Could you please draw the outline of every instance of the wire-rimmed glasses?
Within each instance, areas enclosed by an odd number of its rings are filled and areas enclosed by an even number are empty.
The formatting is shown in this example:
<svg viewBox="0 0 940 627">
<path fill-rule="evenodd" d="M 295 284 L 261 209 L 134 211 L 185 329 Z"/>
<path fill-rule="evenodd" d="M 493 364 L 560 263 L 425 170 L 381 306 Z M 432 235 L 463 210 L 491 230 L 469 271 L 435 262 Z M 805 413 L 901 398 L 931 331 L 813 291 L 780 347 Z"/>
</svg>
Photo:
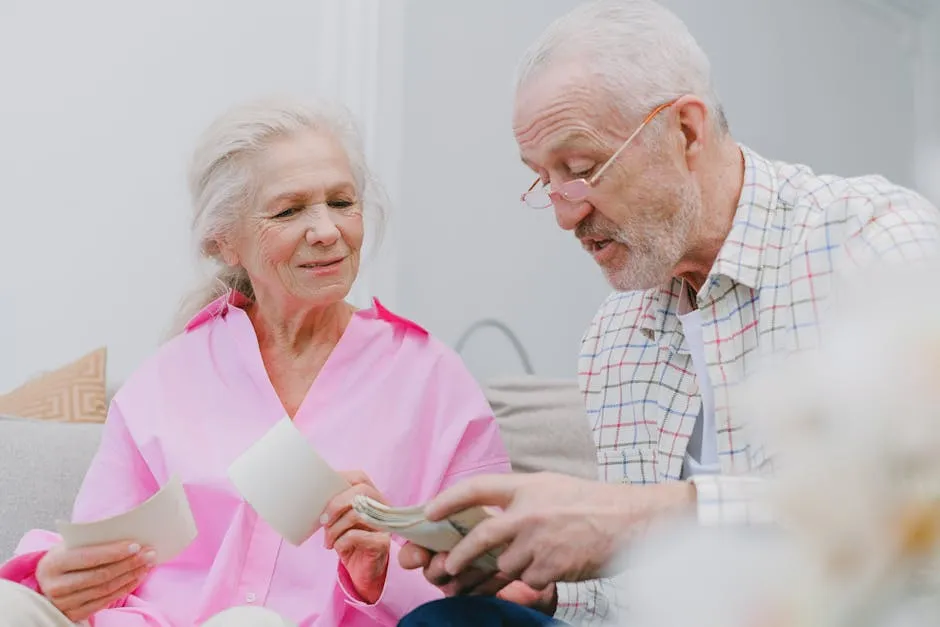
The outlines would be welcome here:
<svg viewBox="0 0 940 627">
<path fill-rule="evenodd" d="M 589 179 L 579 178 L 564 182 L 555 190 L 551 189 L 550 183 L 541 184 L 541 179 L 537 178 L 525 193 L 521 197 L 521 201 L 530 207 L 536 209 L 543 209 L 553 205 L 558 196 L 569 202 L 574 203 L 584 200 L 606 171 L 616 160 L 646 125 L 662 111 L 670 107 L 677 102 L 678 98 L 659 105 L 651 111 L 639 126 L 626 140 L 620 147 Z"/>
</svg>

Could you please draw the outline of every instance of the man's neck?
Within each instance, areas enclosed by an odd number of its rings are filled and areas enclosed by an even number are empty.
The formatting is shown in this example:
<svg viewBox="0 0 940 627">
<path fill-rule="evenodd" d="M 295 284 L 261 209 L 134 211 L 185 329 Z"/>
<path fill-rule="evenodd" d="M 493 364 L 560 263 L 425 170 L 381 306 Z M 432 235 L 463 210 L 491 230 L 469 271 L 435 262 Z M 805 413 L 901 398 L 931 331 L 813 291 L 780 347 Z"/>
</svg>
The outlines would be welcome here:
<svg viewBox="0 0 940 627">
<path fill-rule="evenodd" d="M 744 178 L 744 157 L 739 147 L 729 134 L 716 149 L 714 164 L 702 177 L 702 210 L 690 250 L 676 268 L 675 276 L 682 278 L 697 291 L 701 289 L 718 256 L 720 250 L 729 235 L 742 191 Z"/>
</svg>

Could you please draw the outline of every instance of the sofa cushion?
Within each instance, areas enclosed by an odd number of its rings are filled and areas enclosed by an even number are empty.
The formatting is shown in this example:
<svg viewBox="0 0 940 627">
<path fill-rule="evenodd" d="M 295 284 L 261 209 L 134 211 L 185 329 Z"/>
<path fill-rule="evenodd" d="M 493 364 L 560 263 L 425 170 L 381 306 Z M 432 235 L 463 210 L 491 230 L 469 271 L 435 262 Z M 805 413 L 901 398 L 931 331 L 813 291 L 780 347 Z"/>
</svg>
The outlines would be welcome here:
<svg viewBox="0 0 940 627">
<path fill-rule="evenodd" d="M 526 376 L 492 381 L 482 387 L 496 418 L 514 470 L 520 472 L 550 471 L 590 479 L 597 479 L 598 473 L 595 449 L 582 397 L 575 381 Z"/>
<path fill-rule="evenodd" d="M 33 527 L 53 530 L 56 519 L 69 519 L 74 500 L 100 439 L 102 425 L 91 423 L 68 423 L 0 417 L 0 562 L 8 558 L 25 532 Z"/>
</svg>

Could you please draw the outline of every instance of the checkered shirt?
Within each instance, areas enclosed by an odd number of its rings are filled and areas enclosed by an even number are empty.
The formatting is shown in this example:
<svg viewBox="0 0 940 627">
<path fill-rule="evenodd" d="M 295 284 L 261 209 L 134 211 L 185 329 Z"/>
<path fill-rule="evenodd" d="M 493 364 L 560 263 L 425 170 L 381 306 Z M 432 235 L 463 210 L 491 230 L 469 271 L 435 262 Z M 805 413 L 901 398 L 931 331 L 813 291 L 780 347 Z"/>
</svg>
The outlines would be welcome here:
<svg viewBox="0 0 940 627">
<path fill-rule="evenodd" d="M 773 519 L 761 497 L 764 485 L 760 476 L 772 471 L 770 457 L 759 442 L 750 441 L 744 429 L 748 418 L 733 410 L 730 395 L 756 368 L 761 358 L 815 348 L 820 342 L 820 322 L 828 300 L 839 283 L 870 264 L 902 263 L 934 256 L 940 248 L 940 212 L 925 199 L 878 176 L 843 178 L 817 175 L 805 166 L 772 162 L 741 145 L 745 163 L 744 185 L 730 232 L 698 297 L 707 366 L 714 393 L 720 475 L 693 477 L 698 496 L 698 519 L 701 524 L 744 524 Z M 579 366 L 579 382 L 594 436 L 601 480 L 642 484 L 680 480 L 687 444 L 701 409 L 699 387 L 677 312 L 683 282 L 677 278 L 662 289 L 611 294 L 604 302 L 583 337 Z M 558 584 L 558 618 L 577 625 L 603 624 L 618 609 L 610 581 L 597 580 L 574 584 Z"/>
</svg>

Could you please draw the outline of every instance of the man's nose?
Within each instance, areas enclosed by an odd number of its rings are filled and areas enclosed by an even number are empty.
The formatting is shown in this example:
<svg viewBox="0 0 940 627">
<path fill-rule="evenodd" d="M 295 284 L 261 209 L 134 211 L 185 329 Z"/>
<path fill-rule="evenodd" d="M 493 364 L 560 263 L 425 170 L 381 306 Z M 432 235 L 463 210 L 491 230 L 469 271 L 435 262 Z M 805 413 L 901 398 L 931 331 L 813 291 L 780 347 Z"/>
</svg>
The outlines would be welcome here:
<svg viewBox="0 0 940 627">
<path fill-rule="evenodd" d="M 569 231 L 574 229 L 592 212 L 592 206 L 586 201 L 571 202 L 566 200 L 558 194 L 553 194 L 552 197 L 557 225 L 564 230 Z"/>
</svg>

